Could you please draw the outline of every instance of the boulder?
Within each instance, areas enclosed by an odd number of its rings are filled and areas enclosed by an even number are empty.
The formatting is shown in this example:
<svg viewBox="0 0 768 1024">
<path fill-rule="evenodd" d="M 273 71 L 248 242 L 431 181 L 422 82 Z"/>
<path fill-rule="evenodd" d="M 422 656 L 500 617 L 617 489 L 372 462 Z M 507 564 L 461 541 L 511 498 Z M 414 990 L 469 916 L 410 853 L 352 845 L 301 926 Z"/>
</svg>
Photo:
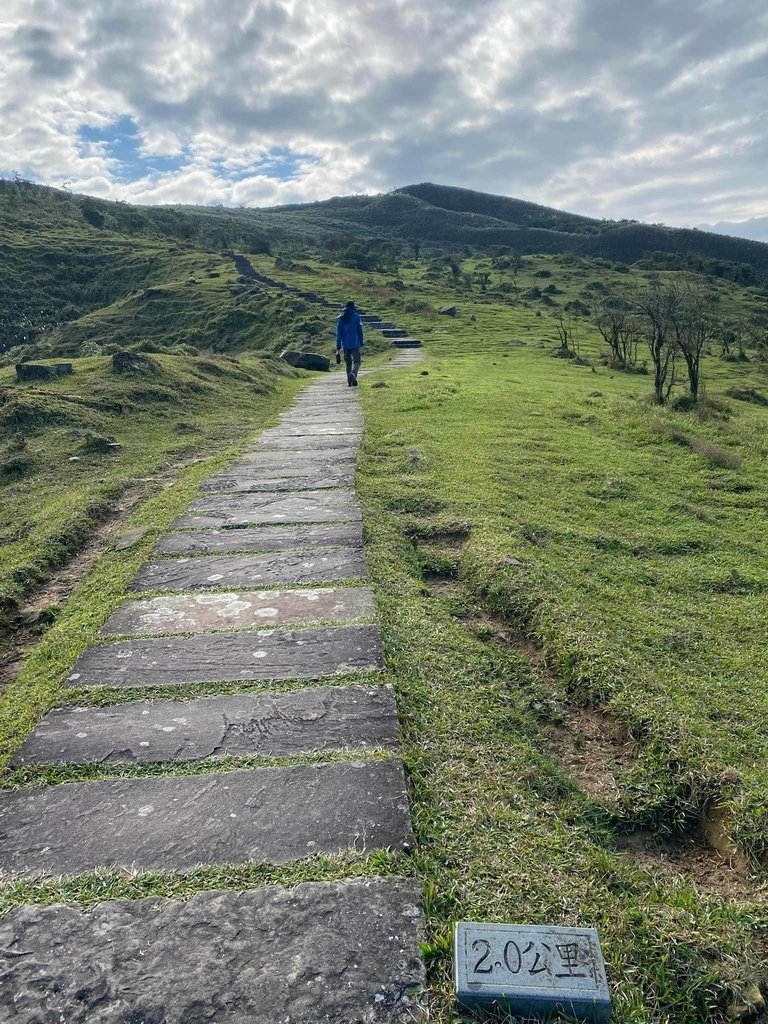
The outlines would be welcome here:
<svg viewBox="0 0 768 1024">
<path fill-rule="evenodd" d="M 146 301 L 162 294 L 163 289 L 156 287 L 144 289 L 141 293 L 140 297 L 142 301 Z"/>
<path fill-rule="evenodd" d="M 55 377 L 73 373 L 73 366 L 69 363 L 56 364 L 51 366 L 31 363 L 32 362 L 22 362 L 17 364 L 15 368 L 18 381 L 22 382 L 47 380 Z"/>
<path fill-rule="evenodd" d="M 457 315 L 457 307 L 454 305 L 444 307 L 439 310 L 440 315 L 444 315 L 454 317 Z"/>
<path fill-rule="evenodd" d="M 321 371 L 330 371 L 330 360 L 326 357 L 315 353 L 292 350 L 284 350 L 279 357 L 294 367 L 310 370 Z"/>
<path fill-rule="evenodd" d="M 112 355 L 112 367 L 115 372 L 121 373 L 125 372 L 140 373 L 146 374 L 155 372 L 157 368 L 156 364 L 147 356 L 137 352 L 129 351 L 118 351 Z"/>
</svg>

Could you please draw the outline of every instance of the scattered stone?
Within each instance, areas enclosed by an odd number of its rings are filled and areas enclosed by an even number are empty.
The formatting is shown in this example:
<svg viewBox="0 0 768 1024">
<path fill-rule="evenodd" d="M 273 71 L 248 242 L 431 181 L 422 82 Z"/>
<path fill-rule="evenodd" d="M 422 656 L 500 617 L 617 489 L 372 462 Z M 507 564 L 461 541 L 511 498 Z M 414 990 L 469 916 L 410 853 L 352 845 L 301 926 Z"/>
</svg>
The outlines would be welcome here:
<svg viewBox="0 0 768 1024">
<path fill-rule="evenodd" d="M 286 757 L 330 750 L 397 747 L 398 737 L 397 711 L 391 687 L 331 686 L 275 694 L 259 693 L 203 697 L 189 702 L 168 700 L 127 702 L 105 707 L 62 707 L 50 711 L 13 758 L 13 767 L 34 764 L 67 764 L 160 763 L 179 760 L 192 761 L 215 756 L 243 756 Z"/>
<path fill-rule="evenodd" d="M 64 363 L 49 365 L 36 364 L 29 362 L 21 362 L 15 365 L 17 380 L 21 382 L 39 381 L 48 380 L 60 376 L 73 374 L 73 366 L 69 363 Z"/>
<path fill-rule="evenodd" d="M 78 456 L 70 456 L 68 459 L 69 462 L 81 461 L 80 457 Z"/>
<path fill-rule="evenodd" d="M 355 625 L 297 630 L 279 630 L 209 634 L 194 636 L 121 641 L 90 647 L 77 661 L 67 681 L 71 687 L 125 687 L 181 685 L 191 683 L 319 678 L 350 672 L 375 670 L 381 667 L 380 638 L 378 627 L 371 625 Z"/>
<path fill-rule="evenodd" d="M 444 307 L 439 310 L 440 315 L 443 315 L 453 317 L 457 316 L 457 307 L 454 305 L 450 305 Z"/>
<path fill-rule="evenodd" d="M 198 283 L 197 277 L 193 276 L 189 276 L 185 282 L 189 285 L 193 285 Z"/>
<path fill-rule="evenodd" d="M 358 587 L 344 587 L 205 594 L 185 594 L 177 596 L 127 601 L 115 611 L 99 632 L 103 635 L 142 635 L 188 633 L 230 629 L 243 629 L 264 626 L 280 626 L 316 622 L 341 622 L 373 617 L 376 611 L 370 589 Z"/>
<path fill-rule="evenodd" d="M 331 366 L 330 359 L 324 356 L 314 353 L 290 350 L 285 350 L 280 353 L 280 358 L 288 363 L 292 366 L 308 370 L 321 371 L 329 371 Z"/>
<path fill-rule="evenodd" d="M 139 543 L 150 531 L 150 527 L 135 527 L 120 535 L 116 540 L 114 544 L 114 550 L 119 551 L 128 549 Z"/>
<path fill-rule="evenodd" d="M 130 901 L 109 900 L 87 911 L 75 905 L 23 906 L 11 911 L 0 921 L 0 947 L 9 953 L 0 962 L 0 1014 L 8 1021 L 90 1021 L 102 1024 L 187 1024 L 213 1020 L 226 1024 L 318 1024 L 344 1024 L 366 1020 L 382 1024 L 405 1024 L 418 1018 L 425 978 L 419 950 L 423 936 L 419 888 L 413 881 L 397 879 L 357 879 L 344 882 L 304 883 L 289 889 L 274 885 L 241 892 L 204 892 L 183 900 L 154 897 Z"/>
<path fill-rule="evenodd" d="M 421 374 L 419 374 L 423 376 L 427 376 L 429 375 L 428 371 L 421 371 Z"/>
<path fill-rule="evenodd" d="M 126 372 L 148 374 L 157 372 L 158 368 L 157 364 L 147 356 L 141 353 L 130 351 L 120 351 L 113 354 L 112 359 L 112 367 L 115 372 L 121 373 Z"/>
<path fill-rule="evenodd" d="M 513 339 L 507 342 L 507 347 L 525 347 L 526 343 L 519 339 Z"/>
<path fill-rule="evenodd" d="M 331 547 L 343 547 L 349 550 L 362 550 L 363 538 L 362 528 L 359 523 L 349 525 L 245 528 L 241 529 L 205 530 L 172 533 L 159 538 L 154 549 L 155 554 L 189 554 L 239 552 L 265 552 L 292 549 L 299 551 L 316 551 Z"/>
<path fill-rule="evenodd" d="M 163 289 L 155 287 L 151 288 L 144 289 L 141 293 L 140 297 L 142 301 L 146 301 L 159 296 L 163 294 Z"/>
<path fill-rule="evenodd" d="M 98 867 L 184 871 L 203 865 L 257 862 L 285 863 L 319 853 L 335 854 L 347 849 L 410 848 L 412 841 L 402 763 L 396 759 L 361 762 L 344 762 L 174 776 L 99 781 L 24 788 L 0 793 L 0 871 L 7 875 L 72 876 Z"/>
</svg>

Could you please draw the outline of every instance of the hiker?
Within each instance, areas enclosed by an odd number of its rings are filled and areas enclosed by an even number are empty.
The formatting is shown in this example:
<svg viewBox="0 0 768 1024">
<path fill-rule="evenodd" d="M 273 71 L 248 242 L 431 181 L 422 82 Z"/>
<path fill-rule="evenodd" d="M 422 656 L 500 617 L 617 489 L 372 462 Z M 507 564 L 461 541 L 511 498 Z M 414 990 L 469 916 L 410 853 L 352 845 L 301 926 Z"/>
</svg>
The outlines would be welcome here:
<svg viewBox="0 0 768 1024">
<path fill-rule="evenodd" d="M 358 386 L 357 377 L 361 362 L 361 349 L 363 345 L 363 338 L 362 321 L 353 301 L 349 300 L 345 303 L 344 312 L 336 319 L 336 343 L 337 363 L 340 363 L 340 354 L 343 349 L 349 388 Z"/>
</svg>

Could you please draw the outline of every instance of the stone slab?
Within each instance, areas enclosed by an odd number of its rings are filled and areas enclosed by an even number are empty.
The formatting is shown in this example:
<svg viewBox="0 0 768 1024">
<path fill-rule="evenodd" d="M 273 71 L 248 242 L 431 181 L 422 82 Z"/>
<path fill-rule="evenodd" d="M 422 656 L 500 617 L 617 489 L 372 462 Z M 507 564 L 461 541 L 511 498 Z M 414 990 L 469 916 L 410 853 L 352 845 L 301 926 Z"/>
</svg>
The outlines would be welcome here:
<svg viewBox="0 0 768 1024">
<path fill-rule="evenodd" d="M 277 477 L 262 474 L 258 476 L 254 470 L 249 473 L 240 471 L 237 475 L 218 474 L 209 478 L 200 488 L 202 492 L 225 493 L 251 493 L 295 490 L 304 488 L 308 490 L 348 488 L 354 485 L 354 468 L 350 467 L 347 471 L 326 475 L 318 475 L 316 471 L 308 470 L 303 475 L 295 474 L 291 476 Z"/>
<path fill-rule="evenodd" d="M 343 450 L 333 450 L 332 452 L 314 453 L 292 452 L 288 458 L 285 453 L 265 452 L 258 454 L 245 454 L 221 473 L 228 475 L 243 473 L 252 474 L 256 472 L 265 476 L 281 476 L 302 475 L 307 472 L 326 473 L 336 473 L 351 470 L 357 461 L 355 453 L 348 453 Z"/>
<path fill-rule="evenodd" d="M 371 624 L 295 630 L 278 630 L 207 634 L 191 637 L 175 637 L 120 641 L 91 647 L 81 655 L 67 681 L 71 686 L 84 687 L 98 686 L 107 687 L 167 686 L 194 683 L 301 678 L 320 678 L 342 673 L 381 668 L 380 638 L 379 629 Z"/>
<path fill-rule="evenodd" d="M 308 498 L 301 494 L 286 492 L 289 496 L 261 508 L 247 508 L 184 514 L 176 518 L 171 525 L 176 529 L 197 529 L 231 527 L 281 523 L 298 525 L 306 523 L 320 524 L 337 522 L 354 523 L 362 521 L 361 511 L 357 504 L 336 504 L 331 500 L 324 502 L 316 497 Z M 320 494 L 331 494 L 334 492 L 320 492 Z"/>
<path fill-rule="evenodd" d="M 88 1024 L 298 1024 L 411 1024 L 418 1019 L 425 978 L 419 951 L 423 935 L 420 892 L 415 882 L 399 879 L 358 879 L 337 883 L 311 882 L 288 889 L 274 885 L 242 892 L 204 892 L 182 901 L 160 898 L 105 902 L 88 911 L 72 905 L 19 907 L 0 920 L 0 1017 L 9 1024 L 51 1021 Z"/>
<path fill-rule="evenodd" d="M 99 867 L 184 871 L 202 864 L 231 864 L 259 861 L 285 863 L 319 853 L 335 854 L 346 849 L 367 850 L 388 847 L 401 849 L 412 844 L 402 763 L 394 759 L 263 768 L 182 776 L 164 776 L 29 787 L 0 793 L 0 875 L 71 876 Z"/>
<path fill-rule="evenodd" d="M 115 611 L 100 631 L 101 635 L 156 635 L 174 633 L 192 633 L 230 629 L 248 629 L 261 626 L 279 626 L 315 622 L 344 622 L 376 615 L 372 592 L 366 587 L 295 589 L 183 595 L 126 601 Z"/>
<path fill-rule="evenodd" d="M 198 498 L 191 503 L 189 508 L 196 512 L 229 512 L 263 510 L 276 510 L 279 514 L 282 510 L 282 506 L 290 506 L 294 503 L 300 503 L 301 508 L 309 510 L 316 505 L 326 509 L 344 509 L 355 506 L 357 502 L 355 491 L 349 487 L 337 490 L 323 491 L 303 490 L 299 492 L 270 491 L 230 495 L 215 495 Z"/>
<path fill-rule="evenodd" d="M 501 1003 L 505 1009 L 517 1016 L 538 1019 L 564 1013 L 581 1019 L 604 1023 L 611 1017 L 611 1004 L 603 958 L 597 933 L 594 929 L 527 925 L 483 924 L 460 922 L 455 925 L 454 946 L 454 978 L 458 1003 L 469 1009 Z"/>
<path fill-rule="evenodd" d="M 342 449 L 355 452 L 359 446 L 359 436 L 350 436 L 346 434 L 332 434 L 317 436 L 288 436 L 264 435 L 250 451 L 272 450 L 286 451 L 290 450 L 309 451 L 319 450 Z"/>
<path fill-rule="evenodd" d="M 305 436 L 309 437 L 326 436 L 358 437 L 362 432 L 362 423 L 344 425 L 336 422 L 330 423 L 315 422 L 311 416 L 304 417 L 305 422 L 296 425 L 284 423 L 277 427 L 266 430 L 261 436 L 263 438 L 270 437 L 294 437 Z"/>
<path fill-rule="evenodd" d="M 49 712 L 13 757 L 12 767 L 34 764 L 67 764 L 158 763 L 182 760 L 189 761 L 218 756 L 245 756 L 286 757 L 331 750 L 398 746 L 397 710 L 390 687 L 332 686 L 274 694 L 260 693 L 204 697 L 189 701 L 164 700 L 128 702 L 106 707 L 61 707 Z"/>
<path fill-rule="evenodd" d="M 246 528 L 172 533 L 159 537 L 154 549 L 156 554 L 219 553 L 242 551 L 279 551 L 289 549 L 314 551 L 330 547 L 361 548 L 363 543 L 363 528 L 358 523 L 341 525 L 295 526 Z"/>
<path fill-rule="evenodd" d="M 219 555 L 165 560 L 143 564 L 127 588 L 131 591 L 222 589 L 230 587 L 262 587 L 267 585 L 328 583 L 366 578 L 367 570 L 362 551 L 358 549 L 332 549 L 327 551 L 303 552 L 286 551 L 260 555 Z"/>
</svg>

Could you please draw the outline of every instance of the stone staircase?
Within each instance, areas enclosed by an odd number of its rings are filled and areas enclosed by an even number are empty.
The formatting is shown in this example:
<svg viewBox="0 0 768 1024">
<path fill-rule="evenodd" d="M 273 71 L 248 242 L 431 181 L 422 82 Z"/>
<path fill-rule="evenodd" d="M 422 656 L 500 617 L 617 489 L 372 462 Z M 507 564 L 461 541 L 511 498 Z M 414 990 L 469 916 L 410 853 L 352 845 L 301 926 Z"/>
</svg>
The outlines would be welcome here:
<svg viewBox="0 0 768 1024">
<path fill-rule="evenodd" d="M 334 309 L 343 309 L 343 304 L 338 301 L 334 303 L 312 291 L 299 289 L 301 288 L 278 281 L 256 271 L 246 257 L 238 254 L 232 254 L 238 272 L 245 277 L 268 287 L 279 289 L 311 303 Z M 358 310 L 365 326 L 381 332 L 384 337 L 392 340 L 394 347 L 401 349 L 413 349 L 421 347 L 421 341 L 410 337 L 407 331 L 393 323 L 381 319 L 378 315 Z"/>
<path fill-rule="evenodd" d="M 393 691 L 376 680 L 383 661 L 374 601 L 366 580 L 360 508 L 354 490 L 355 459 L 362 431 L 358 394 L 333 373 L 307 386 L 275 428 L 265 431 L 241 457 L 202 485 L 200 495 L 157 543 L 151 560 L 138 570 L 127 599 L 101 628 L 102 641 L 84 652 L 68 677 L 71 687 L 102 697 L 97 703 L 65 704 L 49 712 L 16 753 L 12 766 L 154 766 L 153 774 L 21 787 L 0 792 L 0 871 L 4 879 L 52 880 L 104 869 L 175 873 L 256 862 L 291 864 L 313 855 L 410 849 L 413 844 Z M 420 890 L 410 878 L 352 878 L 196 894 L 184 900 L 161 897 L 103 902 L 88 910 L 74 905 L 17 907 L 0 919 L 0 1019 L 23 1024 L 33 1020 L 242 1024 L 396 1022 L 418 1020 L 423 1004 Z M 282 763 L 253 767 L 221 766 L 214 757 L 277 759 Z M 130 699 L 131 688 L 160 689 L 157 699 Z M 408 365 L 422 354 L 404 352 L 390 366 Z M 204 697 L 186 692 L 193 683 L 206 686 Z"/>
</svg>

